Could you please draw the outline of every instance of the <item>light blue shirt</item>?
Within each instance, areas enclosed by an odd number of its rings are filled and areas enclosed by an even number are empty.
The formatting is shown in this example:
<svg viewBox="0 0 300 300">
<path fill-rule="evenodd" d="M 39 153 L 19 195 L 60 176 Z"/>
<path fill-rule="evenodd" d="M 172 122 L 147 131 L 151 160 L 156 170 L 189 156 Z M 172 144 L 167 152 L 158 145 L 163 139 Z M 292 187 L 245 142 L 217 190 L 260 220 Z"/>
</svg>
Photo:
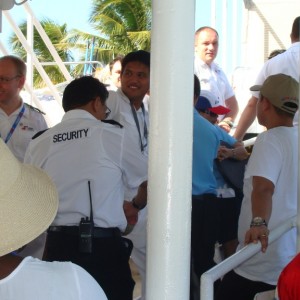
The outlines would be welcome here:
<svg viewBox="0 0 300 300">
<path fill-rule="evenodd" d="M 192 195 L 200 195 L 210 193 L 216 195 L 217 182 L 213 172 L 213 167 L 214 159 L 216 158 L 220 140 L 217 128 L 204 118 L 194 109 L 193 142 L 193 162 L 192 185 Z"/>
</svg>

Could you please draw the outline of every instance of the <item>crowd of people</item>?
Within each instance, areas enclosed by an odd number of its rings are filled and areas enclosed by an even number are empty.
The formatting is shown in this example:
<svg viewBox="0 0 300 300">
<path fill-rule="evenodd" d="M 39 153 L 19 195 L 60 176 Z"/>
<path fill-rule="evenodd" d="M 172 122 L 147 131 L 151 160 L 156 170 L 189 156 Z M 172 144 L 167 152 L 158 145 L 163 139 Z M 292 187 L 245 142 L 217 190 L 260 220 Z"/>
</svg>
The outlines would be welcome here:
<svg viewBox="0 0 300 300">
<path fill-rule="evenodd" d="M 0 195 L 2 243 L 0 247 L 0 297 L 6 299 L 33 299 L 37 294 L 39 299 L 87 299 L 132 300 L 134 284 L 129 263 L 130 257 L 139 269 L 142 285 L 141 300 L 146 300 L 147 210 L 148 141 L 150 127 L 148 110 L 150 90 L 150 52 L 139 50 L 115 58 L 110 65 L 111 83 L 108 87 L 96 78 L 85 76 L 72 80 L 65 88 L 61 102 L 65 113 L 60 123 L 48 129 L 41 111 L 23 102 L 20 96 L 26 77 L 26 65 L 20 58 L 10 55 L 0 57 L 0 165 L 4 171 L 0 179 Z M 233 134 L 232 129 L 238 110 L 238 102 L 224 72 L 215 62 L 218 53 L 219 35 L 215 29 L 207 26 L 199 28 L 195 34 L 195 49 L 194 82 L 191 232 L 191 269 L 190 300 L 198 299 L 200 276 L 216 264 L 215 256 L 216 244 L 220 244 L 225 259 L 247 244 L 260 242 L 262 251 L 233 270 L 215 284 L 216 300 L 253 299 L 256 293 L 275 289 L 280 273 L 296 254 L 296 230 L 291 230 L 269 246 L 268 233 L 283 221 L 297 214 L 297 175 L 298 132 L 296 126 L 299 95 L 300 16 L 293 21 L 291 36 L 292 46 L 285 51 L 270 55 L 251 90 L 253 94 Z M 259 135 L 250 156 L 242 143 L 244 134 L 256 116 L 260 124 L 267 130 Z M 243 187 L 234 183 L 221 171 L 222 161 L 243 162 Z"/>
</svg>

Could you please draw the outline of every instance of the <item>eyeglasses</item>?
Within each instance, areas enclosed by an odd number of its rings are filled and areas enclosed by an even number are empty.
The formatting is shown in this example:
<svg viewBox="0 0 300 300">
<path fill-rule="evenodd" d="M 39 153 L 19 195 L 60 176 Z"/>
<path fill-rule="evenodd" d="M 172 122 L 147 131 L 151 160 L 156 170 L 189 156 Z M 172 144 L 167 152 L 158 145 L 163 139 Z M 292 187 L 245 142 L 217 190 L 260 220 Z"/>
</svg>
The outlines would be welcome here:
<svg viewBox="0 0 300 300">
<path fill-rule="evenodd" d="M 17 75 L 15 76 L 10 78 L 8 77 L 0 77 L 0 83 L 7 83 L 17 78 L 21 77 L 21 75 Z"/>
<path fill-rule="evenodd" d="M 108 118 L 109 114 L 110 116 L 111 111 L 106 105 L 106 112 L 105 113 L 106 117 L 104 118 Z"/>
</svg>

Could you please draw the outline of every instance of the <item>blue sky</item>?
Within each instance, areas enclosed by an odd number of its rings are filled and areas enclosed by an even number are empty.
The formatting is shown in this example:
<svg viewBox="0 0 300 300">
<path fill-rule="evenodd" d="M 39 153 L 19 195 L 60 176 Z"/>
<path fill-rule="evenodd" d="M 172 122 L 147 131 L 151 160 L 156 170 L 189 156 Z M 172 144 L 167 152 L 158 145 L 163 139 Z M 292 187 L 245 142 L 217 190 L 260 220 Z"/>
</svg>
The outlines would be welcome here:
<svg viewBox="0 0 300 300">
<path fill-rule="evenodd" d="M 75 28 L 84 31 L 92 32 L 92 28 L 88 25 L 88 20 L 91 9 L 91 5 L 92 1 L 88 0 L 29 0 L 29 4 L 35 15 L 38 19 L 49 18 L 60 24 L 67 23 L 68 30 Z M 195 25 L 195 29 L 205 25 L 211 25 L 211 14 L 210 10 L 211 1 L 200 0 L 196 0 Z M 221 13 L 224 1 L 225 0 L 216 0 L 217 11 L 216 20 L 216 28 L 219 32 L 220 36 L 220 47 L 219 54 L 217 60 L 222 66 L 222 55 L 221 55 L 224 45 L 222 45 L 222 18 Z M 6 19 L 3 15 L 2 22 L 2 33 L 0 33 L 0 38 L 8 49 L 9 51 L 8 38 L 13 32 L 6 20 Z M 26 20 L 26 14 L 23 7 L 15 5 L 9 12 L 12 18 L 18 23 L 22 20 Z M 228 9 L 228 21 L 232 22 L 231 10 L 232 0 L 227 1 Z M 226 66 L 229 72 L 231 72 L 234 66 L 230 66 L 230 59 L 226 62 Z M 243 1 L 238 0 L 239 4 L 239 8 L 241 8 Z M 229 22 L 228 26 L 229 30 L 232 26 Z M 230 34 L 226 37 L 230 39 Z M 240 13 L 238 17 L 241 18 Z M 240 24 L 240 19 L 238 21 Z"/>
</svg>

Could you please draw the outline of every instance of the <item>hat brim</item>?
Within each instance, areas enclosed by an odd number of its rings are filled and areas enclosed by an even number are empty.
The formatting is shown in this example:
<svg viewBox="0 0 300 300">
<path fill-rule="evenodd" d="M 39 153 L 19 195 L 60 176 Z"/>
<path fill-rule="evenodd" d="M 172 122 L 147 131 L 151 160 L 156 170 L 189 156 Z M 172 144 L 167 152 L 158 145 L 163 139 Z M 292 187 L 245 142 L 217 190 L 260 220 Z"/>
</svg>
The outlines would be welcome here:
<svg viewBox="0 0 300 300">
<path fill-rule="evenodd" d="M 56 215 L 58 207 L 58 196 L 56 188 L 49 176 L 43 171 L 33 166 L 20 163 L 20 171 L 17 180 L 12 189 L 10 189 L 0 197 L 1 204 L 0 217 L 1 223 L 0 238 L 1 242 L 0 247 L 0 256 L 7 254 L 20 248 L 27 244 L 33 240 L 46 230 L 53 220 Z"/>
<path fill-rule="evenodd" d="M 230 112 L 230 109 L 227 108 L 223 106 L 219 105 L 219 106 L 208 108 L 208 110 L 218 115 L 224 115 Z"/>
<path fill-rule="evenodd" d="M 262 85 L 255 85 L 251 87 L 250 86 L 250 91 L 260 91 L 262 87 Z"/>
</svg>

